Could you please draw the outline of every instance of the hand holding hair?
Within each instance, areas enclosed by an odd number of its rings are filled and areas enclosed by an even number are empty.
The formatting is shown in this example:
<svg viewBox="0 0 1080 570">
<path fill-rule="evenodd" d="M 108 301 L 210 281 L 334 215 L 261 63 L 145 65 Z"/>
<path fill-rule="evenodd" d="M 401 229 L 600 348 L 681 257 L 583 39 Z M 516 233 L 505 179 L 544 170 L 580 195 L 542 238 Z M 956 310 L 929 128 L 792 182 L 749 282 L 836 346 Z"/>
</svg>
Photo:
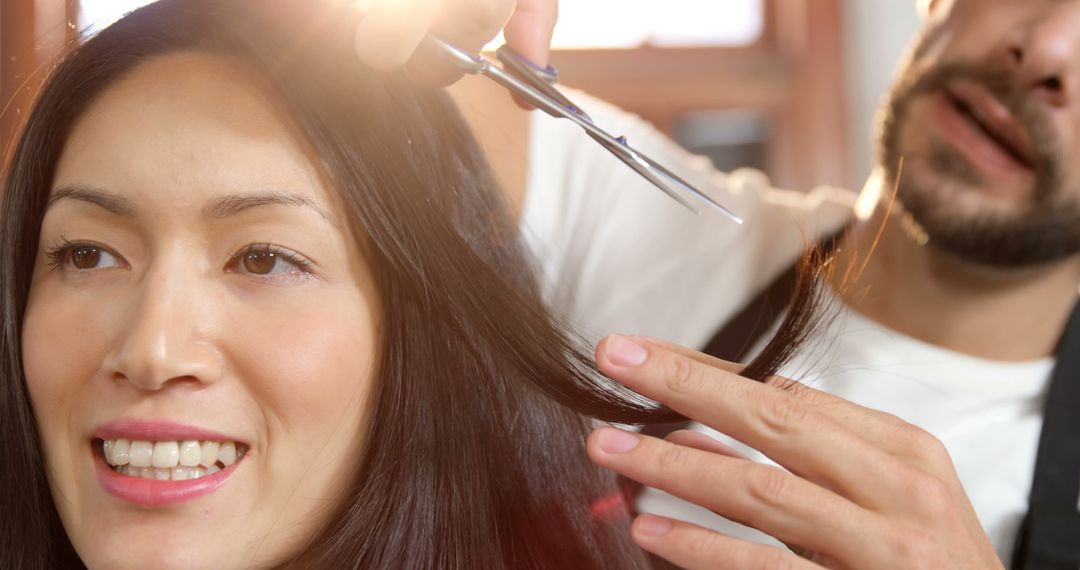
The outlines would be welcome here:
<svg viewBox="0 0 1080 570">
<path fill-rule="evenodd" d="M 548 62 L 552 34 L 557 16 L 557 0 L 357 0 L 356 5 L 363 15 L 356 32 L 356 52 L 363 62 L 380 71 L 389 71 L 403 68 L 413 83 L 423 86 L 446 86 L 462 78 L 462 72 L 444 61 L 441 55 L 422 46 L 421 42 L 428 33 L 433 33 L 469 52 L 476 53 L 502 30 L 510 47 L 530 61 L 543 68 Z"/>
<path fill-rule="evenodd" d="M 662 341 L 637 337 L 609 336 L 597 346 L 596 357 L 602 372 L 638 392 L 763 452 L 786 469 L 755 463 L 700 434 L 676 433 L 663 440 L 605 427 L 592 432 L 587 450 L 595 463 L 767 533 L 789 545 L 795 552 L 737 540 L 698 526 L 651 515 L 640 515 L 631 528 L 635 541 L 645 549 L 686 569 L 743 568 L 1003 568 L 968 501 L 944 446 L 930 434 L 891 415 L 863 407 L 776 376 L 761 384 L 738 375 L 739 366 Z"/>
</svg>

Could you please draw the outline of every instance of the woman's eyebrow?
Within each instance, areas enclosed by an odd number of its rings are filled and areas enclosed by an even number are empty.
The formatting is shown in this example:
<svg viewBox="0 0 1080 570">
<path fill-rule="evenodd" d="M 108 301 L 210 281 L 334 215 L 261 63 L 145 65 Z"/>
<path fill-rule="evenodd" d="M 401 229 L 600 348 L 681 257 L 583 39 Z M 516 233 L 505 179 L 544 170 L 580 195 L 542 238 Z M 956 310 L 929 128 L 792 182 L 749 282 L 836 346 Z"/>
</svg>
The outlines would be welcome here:
<svg viewBox="0 0 1080 570">
<path fill-rule="evenodd" d="M 274 192 L 266 193 L 236 194 L 223 197 L 213 201 L 203 209 L 204 215 L 213 218 L 222 218 L 231 216 L 252 208 L 267 205 L 284 205 L 310 208 L 329 222 L 330 217 L 317 203 L 302 195 Z"/>
<path fill-rule="evenodd" d="M 277 192 L 236 194 L 226 196 L 213 200 L 203 208 L 204 215 L 213 218 L 225 218 L 249 209 L 266 205 L 284 205 L 309 208 L 328 221 L 330 217 L 317 203 L 302 195 Z M 48 207 L 63 199 L 71 199 L 91 203 L 119 216 L 127 218 L 135 217 L 136 208 L 130 199 L 83 185 L 66 185 L 57 188 L 50 196 L 47 206 Z"/>
<path fill-rule="evenodd" d="M 80 185 L 65 185 L 54 190 L 50 196 L 46 209 L 62 199 L 72 199 L 94 204 L 116 215 L 127 218 L 134 217 L 135 208 L 131 201 L 126 198 L 114 195 L 103 191 Z"/>
</svg>

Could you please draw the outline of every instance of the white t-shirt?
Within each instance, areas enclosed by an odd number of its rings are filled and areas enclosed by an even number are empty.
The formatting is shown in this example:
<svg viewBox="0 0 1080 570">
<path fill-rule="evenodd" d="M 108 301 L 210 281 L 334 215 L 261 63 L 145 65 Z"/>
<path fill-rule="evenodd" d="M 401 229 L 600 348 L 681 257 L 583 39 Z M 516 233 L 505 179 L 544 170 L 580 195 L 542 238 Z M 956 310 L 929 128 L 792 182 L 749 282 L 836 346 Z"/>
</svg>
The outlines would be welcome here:
<svg viewBox="0 0 1080 570">
<path fill-rule="evenodd" d="M 521 226 L 538 258 L 548 300 L 591 340 L 615 332 L 656 336 L 693 347 L 702 347 L 720 327 L 797 258 L 805 245 L 836 231 L 851 219 L 853 193 L 825 187 L 806 194 L 772 189 L 762 174 L 747 170 L 726 174 L 715 171 L 706 158 L 692 156 L 636 117 L 577 93 L 571 97 L 609 132 L 626 135 L 630 143 L 706 191 L 746 220 L 740 227 L 707 208 L 697 217 L 657 190 L 571 124 L 535 112 L 531 123 L 528 190 Z M 999 363 L 952 352 L 906 337 L 843 307 L 829 328 L 782 371 L 787 376 L 862 405 L 890 412 L 931 432 L 945 444 L 984 527 L 1004 560 L 1008 560 L 1017 527 L 1026 510 L 1039 434 L 1044 394 L 1053 359 L 1024 363 Z M 645 491 L 638 507 L 744 536 L 761 535 L 656 490 Z M 698 424 L 695 429 L 725 438 Z"/>
</svg>

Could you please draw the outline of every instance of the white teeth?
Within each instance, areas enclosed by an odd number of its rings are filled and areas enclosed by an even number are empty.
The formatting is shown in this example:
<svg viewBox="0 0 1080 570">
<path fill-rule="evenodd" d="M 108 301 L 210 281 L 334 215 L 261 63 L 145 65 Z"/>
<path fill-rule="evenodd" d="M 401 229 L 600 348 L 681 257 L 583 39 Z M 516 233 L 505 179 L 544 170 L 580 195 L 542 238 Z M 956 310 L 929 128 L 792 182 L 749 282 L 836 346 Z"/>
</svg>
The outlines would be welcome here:
<svg viewBox="0 0 1080 570">
<path fill-rule="evenodd" d="M 114 468 L 118 473 L 131 477 L 151 479 L 163 481 L 171 480 L 178 481 L 196 479 L 221 470 L 215 466 L 210 471 L 199 467 L 192 467 L 178 466 L 171 469 L 146 468 L 134 467 L 129 465 L 124 466 L 118 466 Z"/>
<path fill-rule="evenodd" d="M 154 444 L 154 449 L 152 461 L 153 467 L 167 469 L 177 466 L 179 459 L 179 444 L 175 441 L 159 441 Z"/>
<path fill-rule="evenodd" d="M 231 442 L 222 443 L 218 456 L 218 460 L 226 467 L 231 465 L 237 461 L 237 454 L 235 444 Z"/>
<path fill-rule="evenodd" d="M 114 440 L 110 440 L 113 442 L 112 449 L 112 457 L 110 461 L 108 454 L 106 454 L 107 461 L 113 465 L 126 465 L 129 461 L 130 441 L 125 439 L 118 439 Z"/>
<path fill-rule="evenodd" d="M 139 440 L 111 439 L 102 441 L 102 449 L 107 464 L 114 467 L 118 473 L 129 476 L 161 480 L 189 480 L 216 473 L 240 460 L 246 452 L 246 446 L 234 442 L 198 441 L 194 440 L 153 442 Z"/>
<path fill-rule="evenodd" d="M 190 440 L 181 443 L 179 447 L 179 464 L 182 466 L 193 467 L 199 465 L 201 457 L 201 447 L 198 441 Z"/>
<path fill-rule="evenodd" d="M 133 441 L 130 446 L 129 453 L 129 461 L 132 466 L 141 468 L 148 467 L 152 464 L 153 446 L 150 442 L 142 441 Z"/>
<path fill-rule="evenodd" d="M 203 441 L 201 445 L 200 462 L 198 463 L 204 467 L 209 467 L 215 464 L 218 459 L 220 443 L 215 441 Z"/>
</svg>

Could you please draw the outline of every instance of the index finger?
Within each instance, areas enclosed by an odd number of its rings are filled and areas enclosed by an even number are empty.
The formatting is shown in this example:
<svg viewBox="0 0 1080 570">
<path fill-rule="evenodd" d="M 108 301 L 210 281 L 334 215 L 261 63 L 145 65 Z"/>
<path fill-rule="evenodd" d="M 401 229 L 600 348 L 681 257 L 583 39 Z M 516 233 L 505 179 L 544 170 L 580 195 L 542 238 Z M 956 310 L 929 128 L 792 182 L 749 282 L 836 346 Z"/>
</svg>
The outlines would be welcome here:
<svg viewBox="0 0 1080 570">
<path fill-rule="evenodd" d="M 774 375 L 764 380 L 765 384 L 781 389 L 813 409 L 817 410 L 850 429 L 880 449 L 921 468 L 928 468 L 924 456 L 927 448 L 926 433 L 892 414 L 863 406 L 837 396 L 811 388 L 797 381 Z M 739 375 L 745 366 L 719 359 L 664 340 L 644 337 L 634 337 L 639 341 L 659 347 L 705 365 Z"/>
<path fill-rule="evenodd" d="M 881 452 L 900 462 L 904 465 L 929 474 L 946 484 L 972 528 L 979 528 L 978 517 L 967 496 L 944 445 L 930 433 L 891 414 L 865 407 L 776 375 L 765 380 L 768 387 L 738 375 L 742 367 L 669 342 L 650 338 L 634 337 L 635 340 L 652 349 L 665 352 L 695 365 L 712 369 L 719 375 L 726 375 L 738 385 L 759 390 L 771 388 L 801 403 L 810 410 L 831 420 L 823 425 L 836 424 L 868 445 L 863 445 L 832 430 L 826 431 L 802 423 L 799 433 L 812 435 L 811 440 L 801 439 L 808 446 L 821 444 L 827 438 L 840 436 L 835 442 L 851 442 L 856 445 L 830 445 L 829 450 L 836 464 L 815 464 L 814 457 L 800 456 L 799 437 L 788 438 L 789 454 L 793 443 L 795 459 L 808 459 L 812 469 L 847 488 L 845 493 L 864 505 L 877 503 L 876 496 L 862 494 L 852 483 L 861 478 L 857 468 L 876 456 L 881 464 Z M 701 404 L 716 401 L 698 394 L 681 400 L 690 400 L 690 405 L 672 398 L 671 392 L 664 393 L 664 383 L 633 383 L 629 386 L 647 396 L 662 402 L 693 419 L 719 428 L 722 432 L 734 422 L 722 417 L 732 409 Z M 877 484 L 905 478 L 903 467 L 878 470 Z M 769 455 L 770 450 L 742 434 L 727 433 Z M 601 369 L 608 373 L 601 359 L 598 353 Z M 719 416 L 722 421 L 710 421 Z"/>
<path fill-rule="evenodd" d="M 359 58 L 377 71 L 389 71 L 401 68 L 409 60 L 441 10 L 445 0 L 368 0 L 366 7 L 358 3 L 358 9 L 364 14 L 357 26 L 355 34 L 355 50 Z"/>
<path fill-rule="evenodd" d="M 863 506 L 876 509 L 894 506 L 897 497 L 867 486 L 865 482 L 870 480 L 891 488 L 903 488 L 905 479 L 914 469 L 862 438 L 859 434 L 811 408 L 790 393 L 705 364 L 655 345 L 649 345 L 623 337 L 609 337 L 599 346 L 597 358 L 601 370 L 635 390 L 760 451 L 802 477 L 831 489 Z"/>
<path fill-rule="evenodd" d="M 504 36 L 508 45 L 521 56 L 540 67 L 547 66 L 549 62 L 551 41 L 558 14 L 557 0 L 519 0 L 512 16 L 504 28 Z"/>
</svg>

